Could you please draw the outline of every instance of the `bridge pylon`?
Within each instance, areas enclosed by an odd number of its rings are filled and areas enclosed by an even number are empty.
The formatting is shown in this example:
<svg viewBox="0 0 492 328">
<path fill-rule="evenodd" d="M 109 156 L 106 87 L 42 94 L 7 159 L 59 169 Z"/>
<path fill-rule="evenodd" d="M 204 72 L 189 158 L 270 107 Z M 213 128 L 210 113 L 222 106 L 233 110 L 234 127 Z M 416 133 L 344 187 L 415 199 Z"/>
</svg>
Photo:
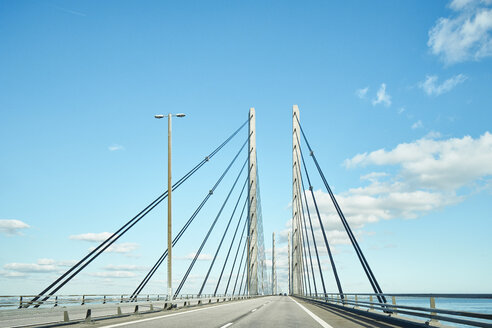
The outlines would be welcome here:
<svg viewBox="0 0 492 328">
<path fill-rule="evenodd" d="M 300 118 L 299 113 L 299 109 L 297 105 L 293 105 L 293 125 L 292 140 L 293 144 L 292 149 L 293 153 L 292 162 L 292 184 L 292 232 L 292 293 L 299 295 L 303 293 L 303 265 L 302 242 L 301 219 L 300 206 L 297 206 L 301 196 L 299 193 L 298 183 L 299 185 L 301 180 L 300 171 L 300 165 L 297 154 L 300 148 L 300 131 L 299 122 Z"/>
<path fill-rule="evenodd" d="M 275 232 L 273 232 L 272 235 L 272 294 L 275 295 L 277 294 L 277 281 L 276 262 L 275 242 Z"/>
<path fill-rule="evenodd" d="M 248 264 L 247 276 L 248 286 L 248 295 L 258 295 L 258 224 L 257 220 L 258 216 L 257 209 L 257 173 L 256 150 L 256 130 L 255 125 L 256 117 L 254 108 L 250 108 L 249 113 L 249 145 L 248 166 L 249 170 L 248 177 L 248 228 L 248 256 L 247 260 Z"/>
</svg>

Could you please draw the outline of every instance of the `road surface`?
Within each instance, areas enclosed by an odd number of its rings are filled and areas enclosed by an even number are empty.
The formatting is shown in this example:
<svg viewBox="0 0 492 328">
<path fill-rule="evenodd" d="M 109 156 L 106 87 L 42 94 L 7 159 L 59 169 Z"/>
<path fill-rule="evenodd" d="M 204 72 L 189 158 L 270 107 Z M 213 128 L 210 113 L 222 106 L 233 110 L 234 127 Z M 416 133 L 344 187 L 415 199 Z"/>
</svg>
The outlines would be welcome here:
<svg viewBox="0 0 492 328">
<path fill-rule="evenodd" d="M 97 327 L 114 328 L 121 327 L 136 328 L 151 327 L 204 328 L 211 327 L 215 328 L 256 327 L 298 327 L 333 328 L 380 327 L 395 327 L 387 324 L 382 324 L 370 319 L 362 319 L 352 315 L 325 310 L 313 305 L 292 298 L 288 296 L 268 296 L 240 301 L 228 302 L 215 305 L 206 305 L 144 315 L 135 315 L 128 317 L 93 322 L 89 324 L 78 324 L 71 327 Z"/>
</svg>

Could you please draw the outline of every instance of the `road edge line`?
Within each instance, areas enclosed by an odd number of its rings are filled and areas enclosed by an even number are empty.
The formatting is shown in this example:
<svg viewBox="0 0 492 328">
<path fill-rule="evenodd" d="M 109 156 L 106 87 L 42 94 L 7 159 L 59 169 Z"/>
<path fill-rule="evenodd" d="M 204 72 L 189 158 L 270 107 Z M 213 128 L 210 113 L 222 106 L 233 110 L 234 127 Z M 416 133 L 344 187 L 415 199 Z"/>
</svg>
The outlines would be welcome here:
<svg viewBox="0 0 492 328">
<path fill-rule="evenodd" d="M 289 296 L 290 299 L 294 302 L 309 315 L 324 328 L 333 328 L 333 327 L 320 318 L 305 307 Z"/>
<path fill-rule="evenodd" d="M 167 317 L 171 317 L 185 314 L 195 312 L 212 309 L 214 308 L 232 305 L 235 303 L 231 303 L 229 304 L 224 304 L 213 306 L 206 307 L 198 309 L 195 309 L 187 311 L 159 316 L 155 317 L 136 320 L 120 323 L 113 324 L 104 326 L 101 326 L 101 328 L 111 328 L 124 326 L 133 324 L 143 322 L 151 321 L 161 319 Z"/>
</svg>

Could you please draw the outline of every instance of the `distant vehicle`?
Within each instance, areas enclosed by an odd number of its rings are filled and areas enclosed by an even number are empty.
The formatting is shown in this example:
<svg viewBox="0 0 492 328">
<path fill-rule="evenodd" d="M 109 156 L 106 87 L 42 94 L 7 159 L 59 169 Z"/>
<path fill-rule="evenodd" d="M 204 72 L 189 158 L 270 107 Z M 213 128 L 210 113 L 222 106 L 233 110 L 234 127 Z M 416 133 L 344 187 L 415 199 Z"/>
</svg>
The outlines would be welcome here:
<svg viewBox="0 0 492 328">
<path fill-rule="evenodd" d="M 284 292 L 283 296 L 287 296 L 286 292 L 285 294 Z"/>
</svg>

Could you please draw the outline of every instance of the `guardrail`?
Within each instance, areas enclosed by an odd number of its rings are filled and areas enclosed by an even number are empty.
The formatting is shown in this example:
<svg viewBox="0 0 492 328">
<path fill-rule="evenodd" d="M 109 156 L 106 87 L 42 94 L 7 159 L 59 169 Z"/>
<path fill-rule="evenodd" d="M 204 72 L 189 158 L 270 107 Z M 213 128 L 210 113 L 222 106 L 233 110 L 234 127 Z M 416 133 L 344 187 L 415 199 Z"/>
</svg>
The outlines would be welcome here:
<svg viewBox="0 0 492 328">
<path fill-rule="evenodd" d="M 353 293 L 343 294 L 343 300 L 339 294 L 333 293 L 328 294 L 307 295 L 297 296 L 308 301 L 313 301 L 320 305 L 330 306 L 335 307 L 371 317 L 379 316 L 380 318 L 397 318 L 403 320 L 409 319 L 413 321 L 417 318 L 421 320 L 425 318 L 425 325 L 440 325 L 440 322 L 480 327 L 492 327 L 492 294 L 373 294 L 367 293 L 357 294 Z M 381 303 L 377 300 L 384 296 L 388 303 Z"/>
<path fill-rule="evenodd" d="M 135 300 L 131 300 L 131 295 L 127 294 L 86 294 L 82 295 L 54 295 L 45 301 L 41 301 L 45 295 L 41 295 L 37 301 L 32 302 L 31 300 L 40 295 L 0 295 L 0 309 L 24 308 L 28 306 L 50 307 L 95 304 L 112 304 L 134 302 L 152 302 L 169 301 L 168 296 L 160 294 L 150 294 L 138 296 Z M 173 299 L 173 301 L 178 300 L 211 299 L 209 298 L 220 299 L 226 299 L 234 297 L 238 297 L 238 295 L 224 294 L 217 295 L 207 294 L 203 294 L 199 296 L 195 294 L 183 294 Z"/>
<path fill-rule="evenodd" d="M 207 304 L 214 304 L 251 298 L 250 296 L 218 295 L 214 296 L 210 294 L 202 295 L 183 294 L 171 301 L 167 301 L 167 297 L 159 294 L 141 296 L 135 301 L 130 301 L 130 295 L 109 294 L 103 295 L 88 294 L 84 295 L 60 295 L 54 296 L 37 308 L 33 306 L 27 307 L 26 305 L 36 305 L 38 301 L 30 302 L 37 295 L 9 296 L 0 296 L 0 328 L 13 327 L 32 327 L 33 325 L 51 327 L 55 325 L 61 325 L 96 321 L 114 318 L 125 317 L 175 309 L 199 306 Z"/>
</svg>

